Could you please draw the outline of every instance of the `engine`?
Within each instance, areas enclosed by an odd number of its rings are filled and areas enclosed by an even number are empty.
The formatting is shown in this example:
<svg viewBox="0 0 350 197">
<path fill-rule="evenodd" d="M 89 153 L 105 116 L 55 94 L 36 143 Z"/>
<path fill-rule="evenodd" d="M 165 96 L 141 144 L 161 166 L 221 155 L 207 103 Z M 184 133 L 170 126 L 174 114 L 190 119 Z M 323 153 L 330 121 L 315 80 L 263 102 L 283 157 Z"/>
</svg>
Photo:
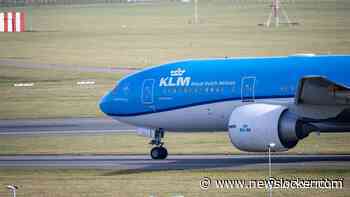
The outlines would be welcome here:
<svg viewBox="0 0 350 197">
<path fill-rule="evenodd" d="M 272 143 L 275 145 L 270 149 L 273 151 L 285 151 L 296 146 L 299 140 L 307 136 L 311 132 L 296 115 L 288 111 L 286 106 L 267 104 L 249 104 L 236 108 L 231 114 L 229 122 L 229 134 L 232 144 L 239 149 L 244 151 L 259 152 L 267 151 L 270 144 Z"/>
</svg>

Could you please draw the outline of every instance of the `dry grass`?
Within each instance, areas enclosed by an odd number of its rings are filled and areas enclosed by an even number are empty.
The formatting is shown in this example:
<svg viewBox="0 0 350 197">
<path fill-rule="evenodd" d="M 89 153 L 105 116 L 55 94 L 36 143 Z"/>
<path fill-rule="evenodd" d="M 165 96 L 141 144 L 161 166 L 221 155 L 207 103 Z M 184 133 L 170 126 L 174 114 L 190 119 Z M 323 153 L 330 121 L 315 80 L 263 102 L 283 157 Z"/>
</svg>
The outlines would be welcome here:
<svg viewBox="0 0 350 197">
<path fill-rule="evenodd" d="M 191 24 L 193 8 L 191 4 L 172 3 L 146 4 L 110 4 L 59 6 L 46 6 L 15 8 L 2 7 L 0 10 L 26 10 L 28 27 L 32 26 L 34 32 L 18 33 L 0 33 L 0 58 L 9 58 L 21 61 L 53 64 L 107 66 L 120 66 L 141 67 L 184 58 L 200 58 L 233 56 L 278 55 L 309 52 L 322 53 L 349 53 L 350 49 L 350 11 L 350 2 L 346 0 L 330 0 L 288 1 L 286 7 L 291 19 L 300 22 L 300 26 L 291 27 L 269 28 L 260 27 L 256 25 L 265 21 L 270 11 L 269 1 L 252 0 L 248 1 L 199 1 L 200 24 L 196 25 Z M 28 69 L 16 69 L 1 65 L 0 70 L 0 118 L 74 117 L 79 116 L 101 116 L 96 104 L 103 93 L 112 87 L 121 74 L 86 74 L 50 70 Z M 79 88 L 73 85 L 76 79 L 97 79 L 98 84 L 92 88 Z M 41 83 L 33 88 L 21 89 L 11 87 L 11 82 L 28 80 Z"/>
<path fill-rule="evenodd" d="M 141 67 L 154 64 L 158 64 L 178 59 L 235 56 L 280 55 L 299 53 L 350 53 L 350 25 L 349 16 L 350 2 L 346 0 L 318 0 L 288 1 L 284 3 L 291 20 L 299 22 L 301 25 L 293 27 L 267 28 L 256 25 L 265 22 L 270 11 L 270 1 L 262 1 L 258 0 L 244 1 L 237 0 L 235 1 L 200 1 L 199 6 L 200 24 L 196 25 L 191 24 L 193 12 L 192 4 L 170 3 L 148 4 L 111 4 L 89 5 L 59 6 L 46 6 L 22 8 L 28 12 L 28 22 L 35 32 L 30 32 L 22 34 L 0 34 L 0 58 L 11 58 L 20 59 L 24 61 L 75 65 L 114 66 L 128 66 Z M 2 8 L 2 10 L 10 10 L 13 8 Z"/>
<path fill-rule="evenodd" d="M 218 1 L 200 1 L 200 15 L 201 23 L 197 25 L 189 24 L 193 10 L 190 4 L 165 3 L 157 5 L 119 5 L 68 6 L 23 8 L 27 10 L 34 32 L 11 34 L 0 34 L 0 58 L 10 58 L 30 62 L 76 65 L 111 66 L 126 66 L 141 67 L 178 59 L 212 57 L 266 55 L 280 55 L 309 52 L 322 53 L 350 53 L 350 11 L 350 2 L 346 0 L 327 0 L 295 1 L 299 4 L 289 4 L 287 10 L 292 19 L 297 19 L 302 25 L 291 28 L 284 27 L 267 29 L 256 25 L 265 21 L 269 12 L 268 3 L 253 1 L 231 1 L 235 4 L 229 4 Z M 221 190 L 211 189 L 205 192 L 199 189 L 199 181 L 203 176 L 229 178 L 257 179 L 268 176 L 265 170 L 237 171 L 174 171 L 158 172 L 91 170 L 16 170 L 1 169 L 0 174 L 0 196 L 10 196 L 5 188 L 6 184 L 14 183 L 20 185 L 19 196 L 152 196 L 261 196 L 266 195 L 266 190 Z M 88 116 L 100 115 L 96 105 L 99 97 L 112 86 L 119 76 L 75 73 L 58 71 L 29 70 L 0 67 L 0 118 Z M 117 154 L 148 153 L 147 139 L 128 134 L 109 134 L 90 136 L 1 136 L 0 141 L 0 154 L 63 153 L 112 153 Z M 190 134 L 175 133 L 167 135 L 167 145 L 171 154 L 229 153 L 240 153 L 230 145 L 227 133 L 206 133 Z M 322 170 L 301 169 L 278 171 L 274 172 L 275 176 L 284 177 L 345 177 L 345 188 L 340 190 L 275 190 L 273 196 L 348 196 L 349 191 L 348 184 L 350 173 L 348 169 L 338 170 Z M 320 137 L 312 136 L 301 142 L 291 153 L 349 153 L 348 134 L 326 135 Z M 77 79 L 96 79 L 98 85 L 93 88 L 80 88 L 73 85 Z M 33 81 L 39 84 L 27 89 L 15 89 L 9 85 L 18 81 Z"/>
<path fill-rule="evenodd" d="M 0 172 L 0 181 L 3 185 L 0 189 L 0 196 L 9 196 L 9 192 L 5 188 L 6 184 L 14 183 L 20 186 L 18 192 L 18 196 L 27 196 L 44 197 L 53 196 L 57 197 L 70 196 L 141 196 L 167 196 L 171 197 L 178 196 L 249 196 L 267 196 L 267 189 L 217 189 L 212 186 L 206 191 L 202 191 L 199 187 L 199 180 L 203 177 L 211 177 L 212 180 L 219 179 L 242 179 L 247 180 L 262 179 L 266 179 L 268 175 L 266 170 L 222 171 L 208 170 L 194 171 L 187 170 L 181 171 L 157 171 L 145 172 L 141 171 L 97 170 L 20 170 L 2 169 Z M 336 197 L 347 196 L 349 192 L 348 182 L 350 177 L 350 173 L 349 169 L 330 169 L 326 170 L 316 169 L 300 169 L 296 170 L 276 170 L 273 172 L 275 177 L 292 179 L 294 177 L 313 179 L 324 178 L 338 178 L 340 177 L 345 179 L 344 188 L 331 190 L 327 189 L 279 189 L 273 190 L 273 196 L 280 197 L 309 196 L 316 196 L 321 197 L 332 196 Z"/>
<path fill-rule="evenodd" d="M 1 66 L 0 69 L 0 119 L 23 118 L 38 118 L 61 117 L 89 117 L 101 115 L 98 104 L 99 99 L 104 95 L 106 91 L 111 89 L 115 84 L 116 80 L 120 78 L 121 73 L 89 73 L 61 71 L 50 69 L 32 69 L 8 67 Z M 22 82 L 34 82 L 34 87 L 14 87 L 13 84 Z M 97 83 L 94 85 L 80 86 L 75 83 L 82 80 L 92 80 Z"/>
</svg>

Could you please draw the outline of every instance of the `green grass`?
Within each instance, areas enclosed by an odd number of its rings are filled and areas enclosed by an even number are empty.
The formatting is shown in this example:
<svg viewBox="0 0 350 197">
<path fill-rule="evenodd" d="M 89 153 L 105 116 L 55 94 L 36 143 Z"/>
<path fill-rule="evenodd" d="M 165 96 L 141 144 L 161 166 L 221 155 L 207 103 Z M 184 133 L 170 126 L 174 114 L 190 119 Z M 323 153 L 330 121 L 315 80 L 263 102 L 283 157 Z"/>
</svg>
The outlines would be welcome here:
<svg viewBox="0 0 350 197">
<path fill-rule="evenodd" d="M 15 9 L 27 11 L 28 28 L 32 28 L 33 32 L 14 34 L 0 34 L 0 58 L 12 58 L 32 62 L 81 65 L 108 66 L 127 66 L 140 67 L 185 58 L 200 58 L 234 56 L 279 55 L 298 53 L 350 53 L 350 47 L 350 11 L 350 2 L 346 0 L 315 0 L 291 1 L 285 2 L 285 7 L 292 21 L 298 21 L 301 25 L 293 27 L 267 28 L 256 25 L 265 22 L 270 12 L 270 2 L 257 0 L 243 1 L 237 0 L 235 1 L 199 1 L 199 14 L 201 23 L 197 25 L 191 24 L 193 12 L 192 4 L 171 3 L 141 4 L 107 4 L 63 6 L 44 6 L 17 8 Z M 12 10 L 16 8 L 0 8 L 2 10 Z"/>
<path fill-rule="evenodd" d="M 0 196 L 8 196 L 11 194 L 5 189 L 6 184 L 15 184 L 19 185 L 18 196 L 71 196 L 69 197 L 79 196 L 164 196 L 172 197 L 181 195 L 188 196 L 267 196 L 267 189 L 217 189 L 212 186 L 206 191 L 202 191 L 199 187 L 199 182 L 202 177 L 209 177 L 213 180 L 218 179 L 242 179 L 247 180 L 262 179 L 266 179 L 268 175 L 266 169 L 256 170 L 230 171 L 208 170 L 160 171 L 146 171 L 101 170 L 62 170 L 4 169 L 0 169 L 0 181 L 3 185 L 0 189 Z M 274 177 L 290 179 L 297 177 L 303 179 L 314 179 L 325 178 L 332 179 L 345 178 L 344 185 L 346 186 L 342 189 L 277 189 L 273 190 L 273 196 L 279 197 L 312 196 L 324 197 L 329 196 L 348 196 L 349 190 L 348 183 L 350 176 L 350 169 L 299 169 L 297 170 L 273 170 Z"/>
<path fill-rule="evenodd" d="M 69 71 L 62 71 L 51 69 L 35 69 L 8 67 L 2 66 L 0 69 L 0 119 L 27 118 L 71 117 L 83 117 L 100 116 L 101 112 L 98 108 L 98 101 L 103 96 L 106 91 L 111 89 L 115 84 L 116 80 L 120 78 L 121 73 L 89 73 Z M 80 86 L 75 83 L 82 80 L 92 80 L 96 82 L 96 85 Z M 14 87 L 13 83 L 20 83 L 22 82 L 34 82 L 34 87 Z"/>
<path fill-rule="evenodd" d="M 17 136 L 1 136 L 0 141 L 0 154 L 90 154 L 148 154 L 151 147 L 148 143 L 150 139 L 138 136 L 133 133 L 127 133 L 123 134 L 84 135 L 59 135 Z M 166 147 L 168 148 L 169 154 L 246 154 L 237 149 L 232 145 L 226 132 L 220 132 L 216 133 L 167 133 L 165 140 Z M 300 142 L 295 148 L 288 151 L 287 154 L 350 154 L 350 145 L 348 141 L 350 134 L 323 134 L 320 136 L 312 135 Z"/>
</svg>

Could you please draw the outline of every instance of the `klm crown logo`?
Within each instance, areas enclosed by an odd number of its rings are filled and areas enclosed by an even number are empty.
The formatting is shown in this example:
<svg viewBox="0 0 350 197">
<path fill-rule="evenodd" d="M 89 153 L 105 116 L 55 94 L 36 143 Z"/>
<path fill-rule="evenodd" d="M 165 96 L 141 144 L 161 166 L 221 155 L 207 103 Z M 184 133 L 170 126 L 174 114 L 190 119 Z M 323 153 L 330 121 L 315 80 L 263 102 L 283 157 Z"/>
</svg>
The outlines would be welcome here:
<svg viewBox="0 0 350 197">
<path fill-rule="evenodd" d="M 185 77 L 183 76 L 186 71 L 185 69 L 178 68 L 170 71 L 170 76 L 168 77 L 161 77 L 159 82 L 159 86 L 162 87 L 168 87 L 185 86 L 190 86 L 191 78 L 192 77 Z"/>
<path fill-rule="evenodd" d="M 175 70 L 171 70 L 170 72 L 170 76 L 173 77 L 179 77 L 183 75 L 186 71 L 181 69 L 182 68 L 178 68 Z"/>
</svg>

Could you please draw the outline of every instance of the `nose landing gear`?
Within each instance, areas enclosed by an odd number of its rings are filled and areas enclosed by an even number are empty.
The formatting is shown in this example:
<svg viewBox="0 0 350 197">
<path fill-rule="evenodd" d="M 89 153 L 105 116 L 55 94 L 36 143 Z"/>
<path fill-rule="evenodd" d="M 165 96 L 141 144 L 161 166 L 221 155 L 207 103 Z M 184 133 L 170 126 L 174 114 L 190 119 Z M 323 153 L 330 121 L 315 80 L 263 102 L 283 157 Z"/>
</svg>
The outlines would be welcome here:
<svg viewBox="0 0 350 197">
<path fill-rule="evenodd" d="M 168 154 L 167 149 L 161 146 L 159 147 L 155 147 L 151 149 L 150 154 L 152 158 L 153 159 L 157 160 L 161 160 L 166 158 Z"/>
<path fill-rule="evenodd" d="M 150 152 L 152 159 L 159 160 L 165 159 L 168 155 L 168 152 L 166 148 L 162 146 L 165 144 L 162 142 L 161 141 L 162 138 L 164 138 L 164 130 L 162 129 L 156 129 L 155 132 L 154 137 L 151 141 L 150 144 L 157 146 L 153 148 L 152 148 Z"/>
</svg>

